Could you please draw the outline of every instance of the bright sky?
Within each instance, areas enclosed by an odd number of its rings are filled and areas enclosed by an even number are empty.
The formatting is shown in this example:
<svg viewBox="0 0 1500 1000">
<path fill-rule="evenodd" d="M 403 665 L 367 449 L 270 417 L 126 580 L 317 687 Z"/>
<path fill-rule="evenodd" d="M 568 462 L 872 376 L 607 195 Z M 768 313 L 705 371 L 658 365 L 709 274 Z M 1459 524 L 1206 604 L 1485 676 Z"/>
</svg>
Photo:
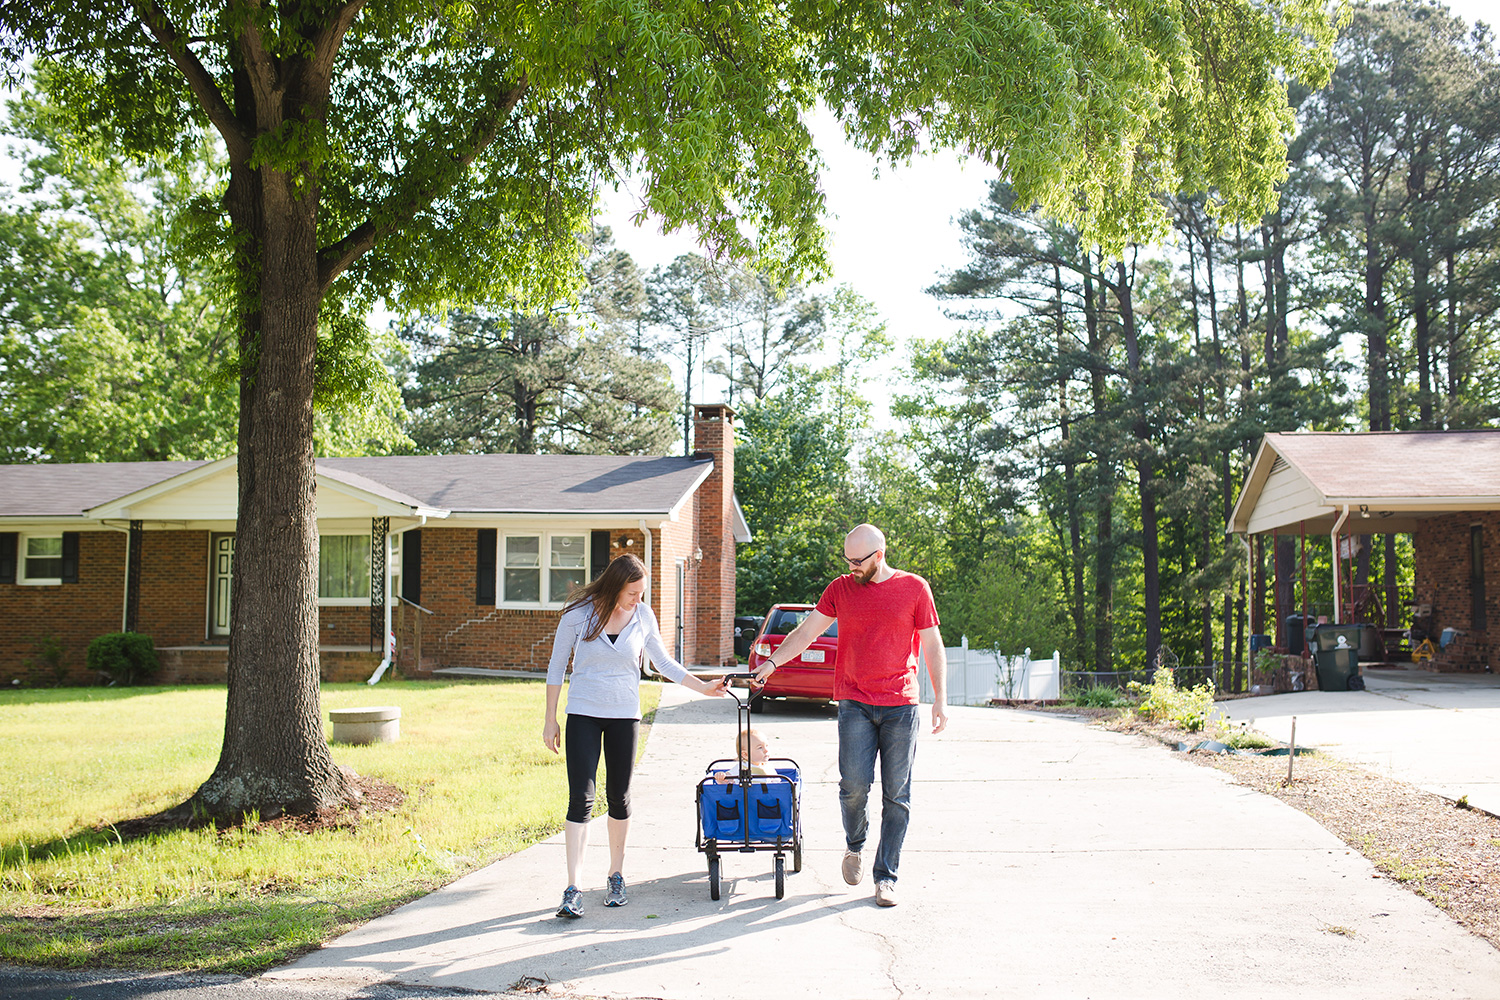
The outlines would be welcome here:
<svg viewBox="0 0 1500 1000">
<path fill-rule="evenodd" d="M 815 137 L 827 164 L 822 176 L 828 214 L 829 254 L 834 278 L 818 291 L 845 283 L 874 304 L 898 346 L 914 338 L 947 335 L 959 326 L 945 317 L 937 300 L 922 291 L 945 271 L 965 262 L 954 217 L 983 204 L 993 173 L 981 160 L 965 161 L 953 154 L 920 158 L 908 166 L 877 171 L 876 159 L 846 144 L 837 121 L 825 111 L 814 122 Z M 607 196 L 604 223 L 612 227 L 616 245 L 630 254 L 643 269 L 667 263 L 682 253 L 701 252 L 693 234 L 681 231 L 664 236 L 650 218 L 638 229 L 629 220 L 640 205 L 638 190 L 624 188 Z M 705 399 L 724 397 L 723 379 L 713 378 L 701 389 Z"/>
<path fill-rule="evenodd" d="M 913 338 L 948 335 L 962 326 L 944 317 L 940 303 L 922 291 L 942 273 L 965 262 L 954 217 L 983 204 L 993 172 L 978 159 L 965 164 L 957 154 L 938 154 L 875 176 L 875 159 L 846 145 L 833 115 L 825 113 L 814 120 L 814 134 L 828 166 L 822 178 L 827 203 L 833 285 L 846 284 L 876 305 L 898 347 Z M 623 189 L 609 197 L 603 222 L 613 228 L 616 245 L 630 253 L 643 269 L 669 262 L 679 254 L 698 251 L 693 235 L 680 232 L 664 237 L 651 219 L 638 229 L 629 220 L 639 204 L 637 193 Z M 1448 0 L 1449 9 L 1471 22 L 1481 18 L 1493 26 L 1500 17 L 1498 0 Z M 700 390 L 703 399 L 723 398 L 725 387 L 715 378 Z"/>
</svg>

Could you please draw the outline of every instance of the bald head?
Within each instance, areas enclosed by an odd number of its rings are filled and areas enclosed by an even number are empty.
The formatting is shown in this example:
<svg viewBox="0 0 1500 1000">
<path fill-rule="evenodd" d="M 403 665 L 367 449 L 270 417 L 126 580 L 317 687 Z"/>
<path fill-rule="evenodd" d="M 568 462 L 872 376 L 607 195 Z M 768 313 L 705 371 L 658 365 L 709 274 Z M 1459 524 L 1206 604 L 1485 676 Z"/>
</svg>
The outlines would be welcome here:
<svg viewBox="0 0 1500 1000">
<path fill-rule="evenodd" d="M 884 560 L 885 539 L 882 531 L 870 524 L 861 524 L 846 535 L 844 552 L 851 576 L 859 583 L 882 582 L 892 574 L 886 566 Z"/>
<path fill-rule="evenodd" d="M 866 553 L 885 549 L 886 541 L 883 532 L 874 525 L 868 523 L 864 523 L 857 526 L 848 533 L 845 540 L 845 554 L 857 558 Z"/>
</svg>

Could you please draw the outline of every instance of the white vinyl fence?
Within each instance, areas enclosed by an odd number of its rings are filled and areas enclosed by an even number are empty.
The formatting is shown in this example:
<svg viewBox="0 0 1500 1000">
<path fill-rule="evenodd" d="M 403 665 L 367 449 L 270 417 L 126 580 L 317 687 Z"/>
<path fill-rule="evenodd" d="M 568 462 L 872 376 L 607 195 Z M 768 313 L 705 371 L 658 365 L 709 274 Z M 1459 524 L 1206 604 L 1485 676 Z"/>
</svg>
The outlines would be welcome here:
<svg viewBox="0 0 1500 1000">
<path fill-rule="evenodd" d="M 994 699 L 1017 700 L 1056 700 L 1060 698 L 1061 665 L 1059 652 L 1054 651 L 1050 659 L 1032 661 L 1029 647 L 1020 656 L 1007 656 L 989 649 L 970 649 L 966 635 L 960 647 L 946 648 L 947 670 L 947 703 L 953 705 L 984 706 Z M 919 669 L 920 695 L 922 703 L 932 703 L 932 690 L 924 659 Z"/>
</svg>

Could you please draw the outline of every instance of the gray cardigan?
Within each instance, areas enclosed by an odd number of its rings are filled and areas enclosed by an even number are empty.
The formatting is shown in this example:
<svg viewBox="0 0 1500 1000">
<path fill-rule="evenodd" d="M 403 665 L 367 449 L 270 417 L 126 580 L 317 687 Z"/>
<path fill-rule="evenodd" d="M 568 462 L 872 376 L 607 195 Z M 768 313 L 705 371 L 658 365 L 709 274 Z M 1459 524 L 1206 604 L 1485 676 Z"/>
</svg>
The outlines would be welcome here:
<svg viewBox="0 0 1500 1000">
<path fill-rule="evenodd" d="M 547 673 L 548 685 L 561 685 L 571 653 L 572 677 L 567 698 L 567 713 L 602 718 L 640 718 L 639 691 L 641 653 L 648 654 L 659 673 L 676 683 L 687 675 L 686 669 L 668 653 L 662 643 L 656 617 L 648 605 L 640 603 L 613 643 L 602 633 L 592 641 L 583 640 L 592 620 L 592 611 L 586 604 L 563 613 L 558 625 Z"/>
</svg>

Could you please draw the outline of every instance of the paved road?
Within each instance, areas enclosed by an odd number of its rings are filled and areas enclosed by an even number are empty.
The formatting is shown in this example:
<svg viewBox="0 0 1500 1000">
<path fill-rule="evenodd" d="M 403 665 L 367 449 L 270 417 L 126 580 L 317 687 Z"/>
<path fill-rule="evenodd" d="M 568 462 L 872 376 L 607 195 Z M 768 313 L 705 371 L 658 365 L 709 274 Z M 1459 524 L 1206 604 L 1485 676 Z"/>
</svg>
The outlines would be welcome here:
<svg viewBox="0 0 1500 1000">
<path fill-rule="evenodd" d="M 756 999 L 824 990 L 839 998 L 1008 997 L 1424 997 L 1500 998 L 1500 954 L 1427 903 L 1378 876 L 1371 865 L 1303 814 L 1144 742 L 1056 717 L 986 709 L 955 709 L 948 733 L 924 739 L 918 753 L 918 782 L 896 909 L 875 908 L 869 883 L 850 889 L 837 876 L 842 843 L 836 803 L 833 718 L 827 709 L 773 709 L 757 721 L 781 754 L 799 759 L 806 775 L 807 864 L 779 903 L 773 896 L 768 856 L 728 857 L 729 889 L 718 903 L 709 901 L 702 857 L 693 850 L 692 786 L 706 761 L 724 755 L 734 728 L 729 704 L 690 698 L 669 685 L 639 775 L 629 868 L 633 902 L 617 911 L 602 907 L 604 850 L 591 857 L 585 919 L 567 923 L 551 916 L 564 881 L 560 837 L 513 856 L 362 928 L 271 976 L 284 981 L 380 981 L 499 990 L 523 981 L 540 981 L 602 997 Z"/>
<path fill-rule="evenodd" d="M 1476 807 L 1500 816 L 1500 678 L 1492 674 L 1448 674 L 1387 668 L 1366 670 L 1367 689 L 1362 692 L 1305 692 L 1223 702 L 1219 707 L 1231 720 L 1244 721 L 1284 742 L 1291 738 L 1291 719 L 1297 717 L 1297 742 L 1455 800 L 1464 795 Z"/>
<path fill-rule="evenodd" d="M 949 731 L 921 742 L 912 827 L 901 872 L 902 905 L 890 910 L 873 906 L 870 881 L 851 889 L 837 875 L 842 846 L 834 777 L 835 727 L 828 709 L 774 707 L 757 721 L 779 754 L 798 758 L 806 775 L 808 850 L 804 872 L 788 877 L 787 899 L 775 901 L 767 854 L 728 857 L 724 898 L 710 902 L 702 856 L 693 849 L 693 785 L 704 764 L 732 746 L 733 707 L 668 686 L 639 773 L 629 866 L 631 904 L 615 911 L 601 906 L 606 854 L 601 843 L 590 857 L 585 919 L 567 923 L 552 916 L 564 879 L 560 837 L 513 856 L 333 941 L 322 950 L 258 979 L 193 993 L 161 991 L 162 1000 L 281 1000 L 283 990 L 318 990 L 319 998 L 378 998 L 375 984 L 498 993 L 520 984 L 609 998 L 752 1000 L 823 993 L 832 1000 L 997 997 L 1124 998 L 1128 997 L 1500 998 L 1500 952 L 1464 931 L 1431 905 L 1379 876 L 1370 864 L 1303 814 L 1155 746 L 1063 718 L 1001 710 L 955 709 Z M 9 993 L 0 977 L 0 995 L 61 1000 L 67 993 Z M 75 1000 L 153 995 L 75 991 Z"/>
</svg>

